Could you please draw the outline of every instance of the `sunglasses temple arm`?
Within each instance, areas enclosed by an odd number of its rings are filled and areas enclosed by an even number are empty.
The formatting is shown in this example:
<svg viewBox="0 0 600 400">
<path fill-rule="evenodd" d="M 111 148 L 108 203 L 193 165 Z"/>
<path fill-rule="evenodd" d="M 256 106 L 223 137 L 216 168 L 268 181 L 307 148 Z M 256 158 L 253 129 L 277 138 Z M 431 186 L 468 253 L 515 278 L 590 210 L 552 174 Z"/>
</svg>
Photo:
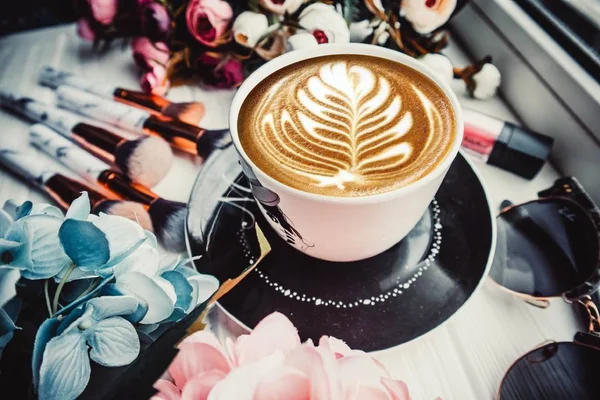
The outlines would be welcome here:
<svg viewBox="0 0 600 400">
<path fill-rule="evenodd" d="M 559 196 L 566 197 L 576 202 L 590 213 L 598 231 L 600 231 L 600 210 L 576 178 L 572 177 L 564 177 L 556 180 L 553 186 L 538 193 L 538 197 L 544 197 Z"/>
</svg>

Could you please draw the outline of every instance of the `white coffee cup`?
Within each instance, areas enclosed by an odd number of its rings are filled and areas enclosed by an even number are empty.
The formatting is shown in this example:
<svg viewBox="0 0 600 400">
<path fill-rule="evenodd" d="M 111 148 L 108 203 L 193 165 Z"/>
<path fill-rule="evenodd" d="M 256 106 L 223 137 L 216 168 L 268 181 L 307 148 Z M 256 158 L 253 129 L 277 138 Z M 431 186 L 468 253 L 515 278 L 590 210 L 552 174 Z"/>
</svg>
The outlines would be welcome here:
<svg viewBox="0 0 600 400">
<path fill-rule="evenodd" d="M 463 135 L 463 116 L 458 100 L 448 85 L 442 81 L 426 66 L 414 59 L 399 52 L 372 45 L 350 43 L 321 45 L 315 48 L 293 51 L 280 56 L 262 66 L 249 76 L 241 86 L 234 97 L 230 112 L 230 128 L 234 143 L 245 173 L 251 184 L 252 191 L 263 214 L 280 236 L 298 250 L 317 258 L 332 261 L 353 261 L 367 258 L 385 251 L 404 238 L 421 218 L 436 193 L 459 150 Z M 279 182 L 259 169 L 241 146 L 238 130 L 238 116 L 244 100 L 256 85 L 277 70 L 299 61 L 316 57 L 339 54 L 372 56 L 388 59 L 408 66 L 426 75 L 440 87 L 449 99 L 454 110 L 456 133 L 448 153 L 431 172 L 414 182 L 389 192 L 359 197 L 334 197 L 302 191 Z"/>
</svg>

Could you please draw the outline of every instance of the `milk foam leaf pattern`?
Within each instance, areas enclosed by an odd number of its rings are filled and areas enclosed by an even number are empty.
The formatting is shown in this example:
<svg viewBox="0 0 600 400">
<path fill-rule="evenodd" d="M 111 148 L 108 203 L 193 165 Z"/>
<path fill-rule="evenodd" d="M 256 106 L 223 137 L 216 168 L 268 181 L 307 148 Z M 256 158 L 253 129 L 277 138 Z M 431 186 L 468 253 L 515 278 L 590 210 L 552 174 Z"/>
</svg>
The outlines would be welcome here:
<svg viewBox="0 0 600 400">
<path fill-rule="evenodd" d="M 336 186 L 342 190 L 347 182 L 359 183 L 364 180 L 386 179 L 405 163 L 414 151 L 411 142 L 403 140 L 403 136 L 413 127 L 412 113 L 403 109 L 401 96 L 393 92 L 389 81 L 384 77 L 378 77 L 375 71 L 358 65 L 349 65 L 343 61 L 323 65 L 317 76 L 309 77 L 307 82 L 296 89 L 292 107 L 281 109 L 262 108 L 261 129 L 274 136 L 262 143 L 266 152 L 273 154 L 282 148 L 284 152 L 297 155 L 289 158 L 279 157 L 282 167 L 315 181 L 319 187 Z"/>
</svg>

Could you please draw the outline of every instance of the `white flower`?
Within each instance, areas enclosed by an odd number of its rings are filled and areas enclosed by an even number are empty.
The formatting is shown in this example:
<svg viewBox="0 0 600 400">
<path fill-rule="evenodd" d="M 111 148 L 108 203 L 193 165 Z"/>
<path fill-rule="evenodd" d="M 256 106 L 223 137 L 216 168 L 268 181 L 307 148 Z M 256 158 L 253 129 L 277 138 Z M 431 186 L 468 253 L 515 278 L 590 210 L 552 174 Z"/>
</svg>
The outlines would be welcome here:
<svg viewBox="0 0 600 400">
<path fill-rule="evenodd" d="M 287 51 L 289 51 L 318 46 L 317 40 L 311 33 L 303 32 L 293 35 L 287 39 Z"/>
<path fill-rule="evenodd" d="M 363 21 L 351 23 L 349 28 L 350 36 L 350 42 L 361 42 L 368 36 L 373 33 L 373 29 L 370 25 L 370 22 L 367 20 L 363 20 Z"/>
<path fill-rule="evenodd" d="M 280 1 L 276 3 L 272 0 L 260 0 L 260 4 L 266 9 L 276 14 L 281 15 L 286 14 L 284 13 L 292 14 L 297 11 L 300 7 L 306 0 L 286 0 Z"/>
<path fill-rule="evenodd" d="M 430 53 L 418 59 L 421 62 L 430 68 L 437 77 L 441 80 L 449 84 L 453 81 L 453 66 L 450 60 L 446 56 L 439 54 Z"/>
<path fill-rule="evenodd" d="M 346 43 L 350 41 L 350 33 L 346 22 L 342 16 L 332 7 L 323 3 L 316 3 L 309 6 L 302 11 L 299 17 L 299 25 L 306 30 L 313 34 L 319 44 L 328 43 Z"/>
<path fill-rule="evenodd" d="M 374 32 L 374 37 L 378 45 L 384 45 L 387 41 L 389 37 L 389 34 L 387 30 L 389 26 L 389 24 L 383 21 L 380 21 L 376 28 Z"/>
<path fill-rule="evenodd" d="M 382 46 L 385 45 L 385 44 L 389 38 L 389 34 L 387 31 L 383 31 L 377 38 L 377 44 Z"/>
<path fill-rule="evenodd" d="M 447 22 L 456 7 L 457 0 L 402 0 L 400 14 L 406 18 L 412 25 L 415 31 L 421 34 L 427 34 L 438 28 Z"/>
<path fill-rule="evenodd" d="M 268 23 L 266 15 L 248 11 L 244 11 L 235 20 L 232 29 L 234 38 L 237 43 L 250 48 L 255 47 L 258 41 L 266 32 L 268 28 Z"/>
<path fill-rule="evenodd" d="M 501 81 L 501 74 L 497 67 L 487 62 L 478 73 L 474 74 L 472 78 L 475 84 L 475 88 L 473 91 L 473 96 L 478 99 L 487 99 L 495 95 Z"/>
</svg>

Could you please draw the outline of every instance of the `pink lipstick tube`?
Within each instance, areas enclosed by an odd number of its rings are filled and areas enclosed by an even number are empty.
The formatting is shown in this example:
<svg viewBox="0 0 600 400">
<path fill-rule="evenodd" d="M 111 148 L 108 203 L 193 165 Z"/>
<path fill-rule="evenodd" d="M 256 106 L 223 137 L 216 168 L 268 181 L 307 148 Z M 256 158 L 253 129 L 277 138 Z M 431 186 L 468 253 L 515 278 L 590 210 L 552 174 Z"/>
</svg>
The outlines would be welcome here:
<svg viewBox="0 0 600 400">
<path fill-rule="evenodd" d="M 530 130 L 526 128 L 471 110 L 463 109 L 464 119 L 464 133 L 462 148 L 471 155 L 487 163 L 511 172 L 528 179 L 532 179 L 542 168 L 549 156 L 554 140 L 553 138 Z"/>
</svg>

